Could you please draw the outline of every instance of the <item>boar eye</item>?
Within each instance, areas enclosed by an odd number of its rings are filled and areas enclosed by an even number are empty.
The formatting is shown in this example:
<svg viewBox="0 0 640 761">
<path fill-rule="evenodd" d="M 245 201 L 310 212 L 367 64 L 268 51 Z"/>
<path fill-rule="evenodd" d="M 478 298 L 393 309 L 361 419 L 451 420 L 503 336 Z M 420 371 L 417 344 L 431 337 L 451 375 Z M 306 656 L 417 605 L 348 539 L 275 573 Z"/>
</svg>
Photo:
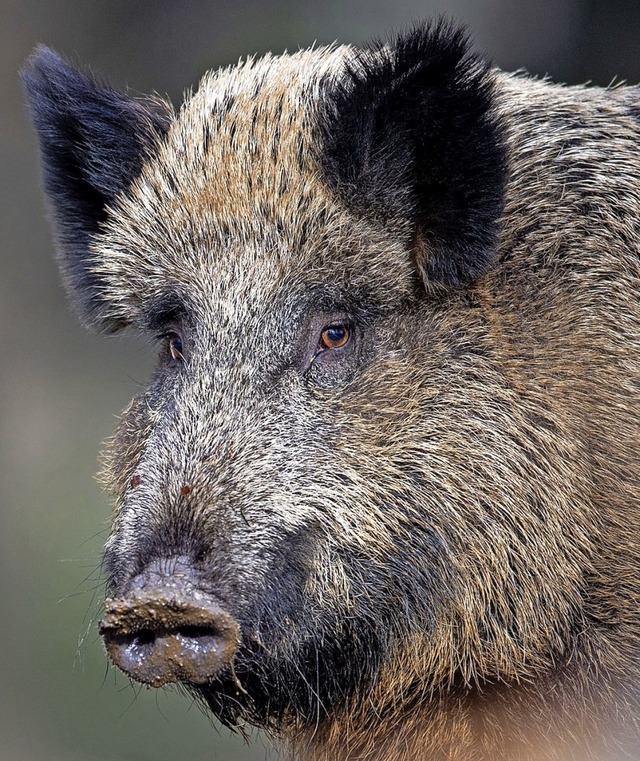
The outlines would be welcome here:
<svg viewBox="0 0 640 761">
<path fill-rule="evenodd" d="M 174 332 L 166 332 L 157 337 L 160 339 L 166 341 L 170 355 L 174 361 L 184 360 L 182 340 L 178 334 Z"/>
<path fill-rule="evenodd" d="M 321 333 L 320 340 L 319 350 L 322 351 L 329 349 L 337 349 L 343 347 L 349 342 L 351 335 L 351 331 L 349 326 L 341 323 L 335 323 L 325 327 Z"/>
<path fill-rule="evenodd" d="M 182 341 L 180 337 L 176 334 L 172 334 L 168 339 L 169 349 L 171 355 L 174 360 L 183 360 L 182 347 Z"/>
</svg>

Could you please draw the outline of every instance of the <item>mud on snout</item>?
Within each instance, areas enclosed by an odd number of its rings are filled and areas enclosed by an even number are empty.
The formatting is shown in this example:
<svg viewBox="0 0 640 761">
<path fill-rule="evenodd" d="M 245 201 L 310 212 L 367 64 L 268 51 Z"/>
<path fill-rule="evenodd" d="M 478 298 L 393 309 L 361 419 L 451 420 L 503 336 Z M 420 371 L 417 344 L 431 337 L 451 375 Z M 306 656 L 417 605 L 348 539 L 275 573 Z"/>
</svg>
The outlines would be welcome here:
<svg viewBox="0 0 640 761">
<path fill-rule="evenodd" d="M 110 660 L 134 680 L 156 687 L 179 681 L 200 684 L 208 683 L 233 659 L 240 642 L 240 626 L 217 600 L 198 586 L 197 575 L 187 558 L 174 558 L 170 561 L 156 561 L 134 578 L 123 596 L 105 600 L 105 614 L 98 627 Z"/>
</svg>

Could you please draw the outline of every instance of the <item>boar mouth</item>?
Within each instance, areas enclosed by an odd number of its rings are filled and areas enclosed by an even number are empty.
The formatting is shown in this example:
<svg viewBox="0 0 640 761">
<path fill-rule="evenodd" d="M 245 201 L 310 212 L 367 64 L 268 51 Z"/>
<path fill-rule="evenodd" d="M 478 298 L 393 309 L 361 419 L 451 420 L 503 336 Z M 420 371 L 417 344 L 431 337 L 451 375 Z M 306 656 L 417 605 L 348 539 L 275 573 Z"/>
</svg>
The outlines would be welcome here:
<svg viewBox="0 0 640 761">
<path fill-rule="evenodd" d="M 108 654 L 113 663 L 135 680 L 157 688 L 172 682 L 184 682 L 204 684 L 214 679 L 233 659 L 240 643 L 240 627 L 236 620 L 212 597 L 193 585 L 188 575 L 180 574 L 168 577 L 146 572 L 142 589 L 135 589 L 127 597 L 105 600 L 105 614 L 98 627 Z"/>
</svg>

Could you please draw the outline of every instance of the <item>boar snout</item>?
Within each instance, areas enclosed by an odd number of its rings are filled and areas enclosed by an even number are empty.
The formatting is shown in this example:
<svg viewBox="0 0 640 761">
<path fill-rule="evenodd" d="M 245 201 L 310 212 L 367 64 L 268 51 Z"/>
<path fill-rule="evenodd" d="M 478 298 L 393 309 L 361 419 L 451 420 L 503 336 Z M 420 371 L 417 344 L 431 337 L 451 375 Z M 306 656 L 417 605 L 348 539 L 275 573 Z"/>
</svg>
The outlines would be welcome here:
<svg viewBox="0 0 640 761">
<path fill-rule="evenodd" d="M 214 678 L 226 664 L 230 663 L 239 645 L 239 626 L 233 617 L 223 609 L 217 600 L 197 586 L 197 575 L 187 560 L 182 558 L 174 558 L 170 560 L 157 561 L 132 580 L 126 596 L 105 600 L 105 614 L 99 626 L 107 651 L 113 663 L 135 680 L 157 687 L 172 682 L 182 681 L 203 684 Z"/>
</svg>

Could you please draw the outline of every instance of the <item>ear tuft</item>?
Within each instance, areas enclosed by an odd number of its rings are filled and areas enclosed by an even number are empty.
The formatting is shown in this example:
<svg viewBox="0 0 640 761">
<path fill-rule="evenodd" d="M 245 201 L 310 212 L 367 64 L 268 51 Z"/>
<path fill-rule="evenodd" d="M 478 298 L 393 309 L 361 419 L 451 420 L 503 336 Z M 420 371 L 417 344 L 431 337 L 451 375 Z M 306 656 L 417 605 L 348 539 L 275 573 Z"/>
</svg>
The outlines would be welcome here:
<svg viewBox="0 0 640 761">
<path fill-rule="evenodd" d="M 22 75 L 32 118 L 39 138 L 45 190 L 50 204 L 59 257 L 65 283 L 85 322 L 110 332 L 121 327 L 121 321 L 109 315 L 108 305 L 102 303 L 100 285 L 90 267 L 88 247 L 106 216 L 106 208 L 140 173 L 144 160 L 151 155 L 168 128 L 172 113 L 151 108 L 80 72 L 48 47 L 38 46 L 25 65 Z"/>
<path fill-rule="evenodd" d="M 389 224 L 410 222 L 414 232 L 413 249 L 418 269 L 426 281 L 454 284 L 469 282 L 488 269 L 495 251 L 506 173 L 506 153 L 502 132 L 493 111 L 493 80 L 487 64 L 471 52 L 466 32 L 442 21 L 417 27 L 386 44 L 378 43 L 354 55 L 342 76 L 327 85 L 327 107 L 322 126 L 323 142 L 322 161 L 327 180 L 351 208 Z"/>
</svg>

